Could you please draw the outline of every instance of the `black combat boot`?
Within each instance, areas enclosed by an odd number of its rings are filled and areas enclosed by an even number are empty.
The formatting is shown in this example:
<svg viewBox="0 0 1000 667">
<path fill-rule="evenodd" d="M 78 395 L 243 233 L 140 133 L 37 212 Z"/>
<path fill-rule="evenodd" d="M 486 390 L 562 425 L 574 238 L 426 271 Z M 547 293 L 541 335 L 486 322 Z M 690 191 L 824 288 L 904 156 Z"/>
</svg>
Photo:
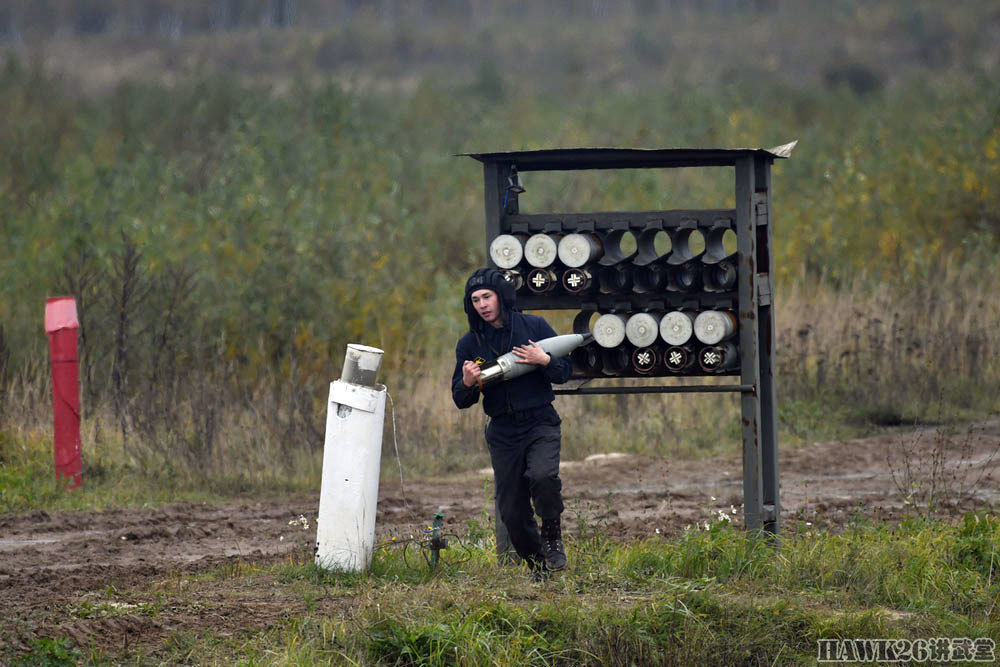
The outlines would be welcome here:
<svg viewBox="0 0 1000 667">
<path fill-rule="evenodd" d="M 542 521 L 541 534 L 543 546 L 543 551 L 546 568 L 551 571 L 561 570 L 567 566 L 567 559 L 561 539 L 561 525 L 559 517 L 554 519 Z"/>
</svg>

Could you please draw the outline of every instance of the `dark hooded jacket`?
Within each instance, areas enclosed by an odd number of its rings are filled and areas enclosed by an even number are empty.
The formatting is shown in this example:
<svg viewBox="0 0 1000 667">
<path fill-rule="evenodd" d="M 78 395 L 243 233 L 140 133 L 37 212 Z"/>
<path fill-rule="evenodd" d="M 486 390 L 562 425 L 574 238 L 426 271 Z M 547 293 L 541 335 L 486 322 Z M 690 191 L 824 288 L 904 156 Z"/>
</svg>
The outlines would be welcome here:
<svg viewBox="0 0 1000 667">
<path fill-rule="evenodd" d="M 465 288 L 464 305 L 468 318 L 470 329 L 458 342 L 456 348 L 456 363 L 452 379 L 453 400 L 459 408 L 467 408 L 477 403 L 482 392 L 484 412 L 491 417 L 532 409 L 551 404 L 554 399 L 551 383 L 564 383 L 570 376 L 572 368 L 569 357 L 552 358 L 549 364 L 519 377 L 496 384 L 481 392 L 477 386 L 470 388 L 464 386 L 462 368 L 464 361 L 490 361 L 511 351 L 515 346 L 528 344 L 529 340 L 536 342 L 557 335 L 544 318 L 515 310 L 515 294 L 513 286 L 502 273 L 494 269 L 480 269 L 469 280 Z M 471 305 L 471 293 L 479 289 L 491 289 L 498 294 L 504 326 L 498 329 L 485 322 Z"/>
</svg>

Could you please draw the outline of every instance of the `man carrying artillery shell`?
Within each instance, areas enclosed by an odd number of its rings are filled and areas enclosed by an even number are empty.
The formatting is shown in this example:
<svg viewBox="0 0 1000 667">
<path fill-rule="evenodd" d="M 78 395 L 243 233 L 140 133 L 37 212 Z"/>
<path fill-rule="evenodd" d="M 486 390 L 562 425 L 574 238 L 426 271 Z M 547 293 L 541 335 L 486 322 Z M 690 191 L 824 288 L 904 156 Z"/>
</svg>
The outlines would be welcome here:
<svg viewBox="0 0 1000 667">
<path fill-rule="evenodd" d="M 460 409 L 471 407 L 483 396 L 483 409 L 489 418 L 486 433 L 495 479 L 498 509 L 516 551 L 532 569 L 560 570 L 568 564 L 561 538 L 561 515 L 563 508 L 559 470 L 561 439 L 561 420 L 552 404 L 554 397 L 551 383 L 564 383 L 572 373 L 569 357 L 551 356 L 536 342 L 555 336 L 555 332 L 542 317 L 515 311 L 515 285 L 496 269 L 478 269 L 465 285 L 464 306 L 470 329 L 457 343 L 455 368 L 452 379 L 453 400 Z M 533 364 L 536 369 L 508 380 L 490 383 L 484 388 L 482 364 L 511 352 L 517 357 L 516 364 Z M 540 533 L 535 514 L 542 520 Z"/>
</svg>

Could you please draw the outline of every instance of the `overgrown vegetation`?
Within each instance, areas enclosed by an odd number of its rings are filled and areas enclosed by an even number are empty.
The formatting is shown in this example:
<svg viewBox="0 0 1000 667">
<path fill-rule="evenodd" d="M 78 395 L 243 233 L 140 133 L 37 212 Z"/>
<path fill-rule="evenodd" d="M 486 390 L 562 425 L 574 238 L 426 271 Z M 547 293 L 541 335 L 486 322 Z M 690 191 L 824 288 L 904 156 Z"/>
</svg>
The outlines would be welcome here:
<svg viewBox="0 0 1000 667">
<path fill-rule="evenodd" d="M 660 66 L 646 28 L 671 17 L 659 13 L 633 35 L 641 62 L 627 61 L 641 87 L 578 85 L 593 64 L 581 59 L 580 76 L 548 72 L 561 86 L 484 61 L 473 77 L 427 75 L 411 87 L 347 86 L 310 68 L 293 83 L 257 83 L 210 65 L 170 83 L 124 79 L 111 88 L 82 93 L 35 60 L 8 53 L 0 74 L 0 140 L 8 157 L 0 167 L 0 225 L 7 247 L 0 260 L 0 400 L 3 470 L 37 489 L 48 449 L 49 393 L 40 314 L 45 295 L 73 294 L 79 303 L 86 465 L 91 476 L 123 467 L 193 490 L 211 477 L 232 490 L 308 483 L 317 476 L 328 381 L 337 376 L 346 342 L 363 342 L 387 349 L 384 379 L 395 399 L 401 452 L 410 473 L 431 474 L 484 464 L 478 412 L 455 412 L 446 391 L 452 345 L 464 328 L 457 286 L 483 260 L 481 174 L 476 162 L 451 155 L 472 150 L 594 145 L 715 146 L 774 145 L 796 137 L 802 142 L 791 159 L 774 165 L 781 442 L 836 437 L 894 425 L 974 419 L 1000 410 L 1000 335 L 992 325 L 1000 315 L 995 294 L 1000 196 L 1000 94 L 989 71 L 995 51 L 976 35 L 996 17 L 985 8 L 833 9 L 776 13 L 765 3 L 755 11 L 684 11 L 677 21 L 732 29 L 752 15 L 764 25 L 818 21 L 833 10 L 840 25 L 880 26 L 893 49 L 926 28 L 930 11 L 949 34 L 920 38 L 951 54 L 880 64 L 873 51 L 836 58 L 826 45 L 807 48 L 810 75 L 793 79 L 764 68 L 735 72 L 705 71 L 703 84 L 645 77 Z M 736 405 L 730 396 L 561 399 L 567 421 L 566 458 L 613 449 L 667 455 L 719 452 L 737 443 Z M 731 200 L 731 173 L 620 173 L 550 182 L 526 173 L 525 207 L 554 210 L 721 206 Z M 394 19 L 358 13 L 349 23 L 367 63 L 368 54 Z M 406 32 L 415 53 L 429 47 L 451 17 Z M 263 32 L 262 43 L 316 46 L 293 32 Z M 682 48 L 663 56 L 672 69 L 688 70 L 698 59 Z M 583 31 L 596 18 L 570 15 L 561 25 L 557 46 L 577 25 Z M 605 21 L 627 23 L 642 14 L 640 4 L 606 14 Z M 4 508 L 30 506 L 25 496 Z"/>
</svg>

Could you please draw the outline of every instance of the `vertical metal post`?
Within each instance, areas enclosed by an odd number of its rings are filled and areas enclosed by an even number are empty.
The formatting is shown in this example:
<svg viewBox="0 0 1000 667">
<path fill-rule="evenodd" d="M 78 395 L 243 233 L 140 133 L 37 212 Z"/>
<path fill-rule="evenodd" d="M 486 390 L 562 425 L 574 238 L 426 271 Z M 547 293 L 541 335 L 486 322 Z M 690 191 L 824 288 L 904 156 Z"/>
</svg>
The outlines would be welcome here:
<svg viewBox="0 0 1000 667">
<path fill-rule="evenodd" d="M 763 503 L 761 455 L 761 414 L 759 376 L 760 369 L 759 348 L 757 270 L 757 236 L 753 202 L 755 189 L 754 160 L 750 154 L 738 158 L 735 165 L 735 200 L 738 243 L 739 315 L 741 362 L 741 384 L 754 387 L 754 391 L 741 393 L 744 488 L 744 512 L 747 531 L 754 531 L 763 528 L 762 507 Z"/>
<path fill-rule="evenodd" d="M 71 297 L 51 297 L 46 300 L 44 322 L 49 341 L 53 398 L 53 452 L 56 477 L 69 479 L 68 488 L 73 489 L 82 485 L 82 458 L 81 454 L 78 345 L 77 340 L 79 324 L 75 299 Z"/>
<path fill-rule="evenodd" d="M 500 234 L 500 221 L 503 214 L 501 197 L 503 190 L 501 183 L 501 169 L 499 163 L 488 160 L 483 163 L 485 192 L 486 238 L 486 261 L 488 266 L 496 268 L 495 264 L 489 254 L 489 248 L 493 239 Z"/>
<path fill-rule="evenodd" d="M 777 430 L 777 413 L 775 389 L 775 341 L 773 299 L 773 259 L 771 213 L 770 175 L 771 161 L 759 156 L 755 158 L 755 179 L 754 212 L 757 228 L 757 277 L 759 292 L 763 297 L 758 306 L 759 344 L 759 395 L 761 422 L 761 448 L 763 517 L 763 530 L 776 535 L 780 529 L 780 515 Z"/>
</svg>

